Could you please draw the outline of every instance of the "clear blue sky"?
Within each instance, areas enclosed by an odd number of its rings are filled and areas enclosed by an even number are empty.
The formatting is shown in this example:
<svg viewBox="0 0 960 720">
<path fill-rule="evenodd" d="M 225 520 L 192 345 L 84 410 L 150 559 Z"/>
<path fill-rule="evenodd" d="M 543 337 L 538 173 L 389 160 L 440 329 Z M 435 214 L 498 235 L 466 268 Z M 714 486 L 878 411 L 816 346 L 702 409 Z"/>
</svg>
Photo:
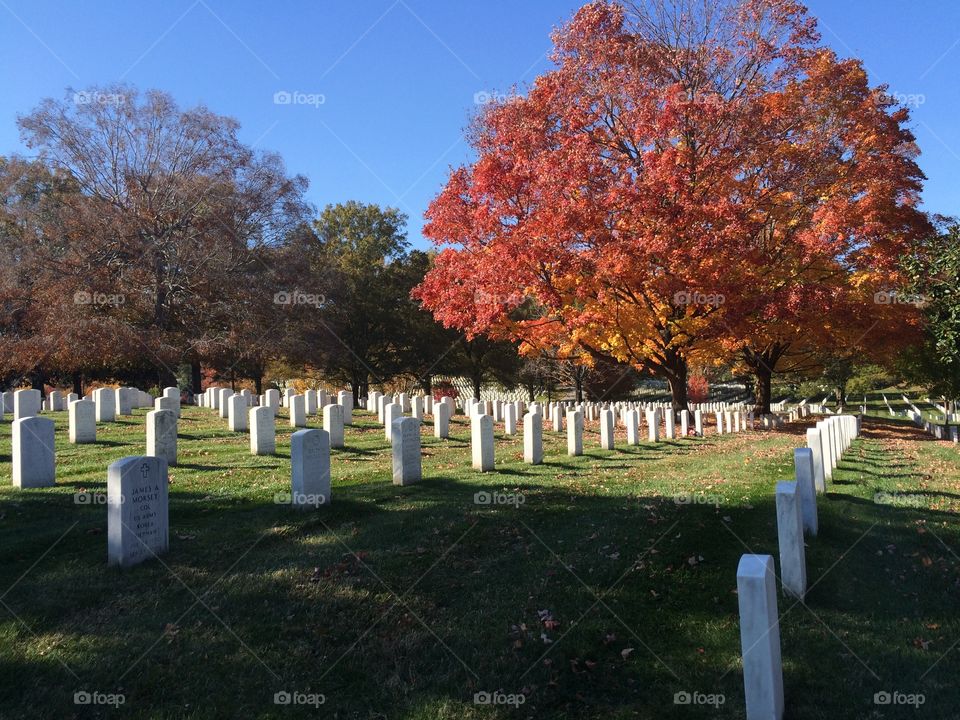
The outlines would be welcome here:
<svg viewBox="0 0 960 720">
<path fill-rule="evenodd" d="M 199 103 L 240 120 L 245 142 L 280 152 L 291 171 L 310 179 L 309 199 L 317 206 L 353 199 L 397 206 L 410 216 L 410 240 L 421 247 L 422 213 L 443 183 L 449 167 L 470 159 L 462 134 L 478 93 L 505 92 L 547 70 L 550 32 L 582 3 L 559 0 L 453 0 L 261 1 L 245 0 L 94 0 L 90 1 L 0 0 L 0 62 L 4 81 L 0 101 L 0 154 L 22 150 L 14 117 L 32 108 L 42 97 L 61 97 L 68 86 L 78 89 L 119 80 L 171 92 L 183 107 Z M 842 55 L 862 57 L 874 84 L 884 82 L 913 105 L 913 127 L 923 154 L 920 163 L 928 177 L 924 207 L 937 213 L 960 214 L 957 175 L 960 156 L 960 3 L 944 0 L 811 0 L 808 7 L 820 19 L 823 38 Z M 273 95 L 279 90 L 323 97 L 323 104 L 275 104 Z"/>
</svg>

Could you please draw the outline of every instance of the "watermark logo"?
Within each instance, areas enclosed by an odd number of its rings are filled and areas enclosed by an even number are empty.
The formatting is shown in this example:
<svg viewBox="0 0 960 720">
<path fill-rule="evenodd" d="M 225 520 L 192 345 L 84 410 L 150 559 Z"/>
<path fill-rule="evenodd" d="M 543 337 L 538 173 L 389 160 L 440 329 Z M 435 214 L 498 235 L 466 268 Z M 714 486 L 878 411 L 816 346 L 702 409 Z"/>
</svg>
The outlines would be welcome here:
<svg viewBox="0 0 960 720">
<path fill-rule="evenodd" d="M 677 705 L 708 705 L 717 708 L 725 703 L 725 695 L 717 693 L 708 694 L 697 691 L 680 691 L 674 694 L 673 702 Z"/>
<path fill-rule="evenodd" d="M 516 291 L 504 294 L 491 293 L 483 290 L 476 290 L 474 293 L 474 303 L 479 306 L 488 305 L 493 305 L 497 306 L 504 305 L 514 307 L 521 305 L 525 299 L 523 293 Z"/>
<path fill-rule="evenodd" d="M 697 291 L 677 291 L 673 297 L 673 304 L 677 306 L 698 305 L 712 306 L 716 307 L 725 303 L 725 295 L 718 293 L 704 293 Z"/>
<path fill-rule="evenodd" d="M 896 691 L 881 691 L 874 694 L 873 698 L 875 705 L 905 705 L 917 708 L 925 703 L 925 695 L 918 693 L 905 693 Z"/>
<path fill-rule="evenodd" d="M 326 698 L 324 694 L 320 693 L 306 693 L 295 691 L 279 691 L 274 694 L 273 700 L 275 705 L 296 705 L 318 707 L 326 703 Z"/>
<path fill-rule="evenodd" d="M 474 104 L 482 106 L 492 104 L 505 104 L 522 100 L 522 96 L 512 93 L 501 93 L 489 90 L 479 90 L 473 95 Z"/>
<path fill-rule="evenodd" d="M 926 504 L 926 498 L 922 495 L 880 491 L 875 494 L 873 499 L 876 504 L 885 505 L 909 507 L 924 507 Z"/>
<path fill-rule="evenodd" d="M 524 504 L 525 498 L 523 494 L 519 493 L 509 493 L 480 491 L 474 494 L 474 503 L 477 505 L 511 505 L 518 507 Z"/>
<path fill-rule="evenodd" d="M 491 692 L 485 691 L 474 693 L 473 701 L 475 705 L 500 705 L 511 706 L 516 708 L 525 703 L 525 697 L 522 693 L 509 694 L 498 691 Z"/>
<path fill-rule="evenodd" d="M 124 501 L 124 496 L 120 495 L 113 498 L 106 493 L 102 492 L 84 491 L 74 493 L 74 503 L 78 505 L 114 505 L 112 504 L 122 505 Z"/>
<path fill-rule="evenodd" d="M 326 103 L 326 96 L 321 93 L 306 93 L 298 91 L 293 91 L 279 90 L 273 94 L 273 102 L 277 105 L 300 105 L 313 106 L 316 110 L 322 105 Z"/>
<path fill-rule="evenodd" d="M 922 307 L 926 305 L 928 300 L 925 296 L 920 294 L 903 293 L 893 290 L 888 291 L 881 291 L 874 294 L 874 300 L 875 304 L 893 305 L 913 305 L 917 307 Z"/>
<path fill-rule="evenodd" d="M 681 88 L 674 91 L 664 94 L 664 101 L 674 104 L 680 104 L 704 106 L 721 107 L 725 102 L 723 96 L 717 93 L 698 89 L 687 89 Z"/>
<path fill-rule="evenodd" d="M 322 494 L 316 494 L 293 492 L 279 492 L 274 495 L 274 503 L 281 505 L 311 506 L 315 507 L 326 504 L 326 496 Z"/>
<path fill-rule="evenodd" d="M 97 705 L 117 707 L 125 703 L 125 695 L 120 693 L 107 693 L 96 691 L 75 691 L 73 697 L 75 705 Z"/>
<path fill-rule="evenodd" d="M 711 505 L 718 508 L 721 504 L 722 498 L 716 495 L 710 495 L 691 493 L 674 495 L 673 502 L 677 505 Z"/>
<path fill-rule="evenodd" d="M 75 305 L 119 306 L 125 303 L 125 294 L 111 294 L 99 292 L 92 292 L 81 290 L 74 293 L 73 301 Z"/>
<path fill-rule="evenodd" d="M 918 108 L 926 102 L 926 95 L 919 93 L 905 93 L 894 91 L 883 91 L 877 90 L 876 94 L 878 101 L 897 104 L 903 107 L 912 108 Z"/>
<path fill-rule="evenodd" d="M 96 91 L 79 91 L 73 93 L 73 102 L 78 105 L 113 105 L 118 106 L 126 103 L 126 95 L 115 93 L 104 93 Z"/>
<path fill-rule="evenodd" d="M 307 293 L 298 290 L 285 290 L 275 293 L 274 298 L 274 303 L 278 305 L 301 305 L 312 306 L 317 308 L 322 307 L 325 303 L 325 296 L 321 294 Z"/>
</svg>

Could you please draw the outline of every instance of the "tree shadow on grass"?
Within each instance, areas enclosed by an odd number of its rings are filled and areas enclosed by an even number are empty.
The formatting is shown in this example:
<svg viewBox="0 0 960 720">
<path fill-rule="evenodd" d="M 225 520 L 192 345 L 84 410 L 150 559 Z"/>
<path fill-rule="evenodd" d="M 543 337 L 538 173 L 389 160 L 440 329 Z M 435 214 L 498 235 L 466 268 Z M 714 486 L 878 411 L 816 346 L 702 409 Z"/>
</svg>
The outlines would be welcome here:
<svg viewBox="0 0 960 720">
<path fill-rule="evenodd" d="M 123 688 L 132 716 L 205 717 L 210 685 L 216 686 L 216 711 L 226 716 L 274 716 L 273 694 L 285 689 L 326 694 L 325 711 L 345 716 L 453 717 L 474 711 L 473 694 L 480 691 L 525 692 L 524 715 L 545 718 L 688 717 L 690 708 L 672 702 L 677 691 L 722 693 L 727 700 L 708 717 L 742 718 L 743 700 L 735 574 L 742 552 L 778 555 L 774 501 L 770 494 L 745 505 L 675 505 L 671 496 L 604 497 L 538 481 L 523 485 L 524 502 L 477 505 L 474 495 L 502 488 L 501 476 L 524 477 L 525 467 L 465 478 L 440 473 L 409 487 L 370 483 L 335 488 L 330 506 L 309 513 L 255 499 L 244 502 L 171 488 L 171 547 L 163 559 L 122 571 L 105 567 L 105 507 L 62 512 L 67 497 L 37 491 L 25 494 L 0 528 L 4 555 L 0 583 L 5 589 L 23 576 L 4 599 L 23 624 L 0 608 L 9 634 L 0 669 L 0 686 L 10 717 L 70 716 L 74 690 Z M 802 605 L 777 595 L 789 712 L 792 718 L 859 717 L 886 684 L 929 694 L 924 709 L 934 717 L 949 717 L 958 699 L 950 681 L 960 669 L 960 661 L 950 653 L 924 678 L 935 658 L 910 644 L 924 623 L 937 623 L 936 648 L 944 652 L 960 631 L 951 594 L 952 574 L 924 568 L 918 556 L 936 556 L 937 538 L 916 533 L 916 520 L 953 515 L 886 506 L 843 494 L 844 503 L 820 501 L 820 536 L 806 540 L 810 593 Z M 904 573 L 922 582 L 923 596 L 904 598 Z M 312 717 L 313 708 L 289 707 L 283 717 Z M 960 530 L 948 525 L 943 539 L 956 547 Z M 905 606 L 916 622 L 904 624 Z M 57 542 L 79 516 L 80 524 Z"/>
</svg>

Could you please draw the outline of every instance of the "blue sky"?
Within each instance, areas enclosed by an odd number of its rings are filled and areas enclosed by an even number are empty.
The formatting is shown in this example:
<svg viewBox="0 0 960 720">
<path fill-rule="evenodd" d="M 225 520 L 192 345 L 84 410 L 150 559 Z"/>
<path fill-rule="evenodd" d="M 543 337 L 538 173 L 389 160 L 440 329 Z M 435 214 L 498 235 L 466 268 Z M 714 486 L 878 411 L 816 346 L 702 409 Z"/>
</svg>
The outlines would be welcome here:
<svg viewBox="0 0 960 720">
<path fill-rule="evenodd" d="M 46 0 L 0 0 L 0 62 L 4 83 L 0 99 L 0 154 L 23 150 L 15 124 L 16 115 L 33 108 L 42 97 L 61 97 L 68 86 L 78 89 L 123 80 L 142 88 L 159 88 L 171 92 L 183 107 L 200 103 L 240 121 L 245 142 L 281 153 L 291 171 L 310 179 L 309 199 L 317 206 L 353 199 L 399 207 L 410 216 L 410 240 L 422 248 L 422 212 L 442 185 L 449 168 L 470 159 L 462 134 L 477 99 L 527 83 L 549 68 L 550 32 L 582 3 L 565 1 L 361 0 L 356 2 L 217 0 L 50 2 Z M 914 130 L 922 151 L 920 163 L 928 178 L 924 206 L 931 211 L 960 215 L 957 176 L 960 153 L 960 3 L 931 0 L 812 0 L 807 6 L 821 21 L 822 38 L 842 55 L 863 58 L 874 85 L 883 82 L 912 106 Z M 300 93 L 297 103 L 275 104 L 275 92 Z"/>
</svg>

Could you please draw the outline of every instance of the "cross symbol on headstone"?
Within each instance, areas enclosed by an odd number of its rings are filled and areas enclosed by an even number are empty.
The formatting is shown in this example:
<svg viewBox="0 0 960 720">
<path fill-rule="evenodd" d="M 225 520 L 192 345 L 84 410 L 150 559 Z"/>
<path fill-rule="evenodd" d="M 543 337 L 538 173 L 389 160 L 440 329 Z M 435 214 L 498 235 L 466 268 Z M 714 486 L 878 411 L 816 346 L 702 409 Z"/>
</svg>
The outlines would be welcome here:
<svg viewBox="0 0 960 720">
<path fill-rule="evenodd" d="M 143 479 L 145 480 L 149 478 L 150 471 L 150 467 L 148 463 L 143 463 L 140 468 L 141 474 Z"/>
</svg>

